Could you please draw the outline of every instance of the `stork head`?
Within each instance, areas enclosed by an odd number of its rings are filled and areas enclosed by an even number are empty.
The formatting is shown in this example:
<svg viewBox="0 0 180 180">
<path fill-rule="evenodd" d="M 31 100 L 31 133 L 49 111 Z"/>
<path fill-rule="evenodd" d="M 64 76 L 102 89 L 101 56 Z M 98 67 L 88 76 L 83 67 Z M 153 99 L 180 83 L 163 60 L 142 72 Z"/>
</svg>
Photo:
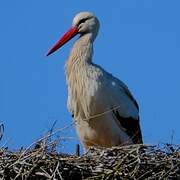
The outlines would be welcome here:
<svg viewBox="0 0 180 180">
<path fill-rule="evenodd" d="M 48 56 L 54 52 L 62 46 L 71 39 L 78 34 L 80 34 L 82 36 L 89 33 L 91 34 L 91 35 L 93 41 L 96 37 L 99 29 L 99 22 L 96 16 L 89 12 L 79 12 L 74 18 L 72 23 L 72 27 L 60 38 L 52 48 L 48 51 L 47 56 Z"/>
<path fill-rule="evenodd" d="M 93 14 L 89 12 L 81 12 L 79 13 L 75 16 L 73 20 L 72 27 L 76 27 L 78 29 L 78 33 L 82 34 L 91 33 L 92 33 L 93 37 L 94 40 L 98 32 L 99 28 L 99 22 L 96 16 Z"/>
</svg>

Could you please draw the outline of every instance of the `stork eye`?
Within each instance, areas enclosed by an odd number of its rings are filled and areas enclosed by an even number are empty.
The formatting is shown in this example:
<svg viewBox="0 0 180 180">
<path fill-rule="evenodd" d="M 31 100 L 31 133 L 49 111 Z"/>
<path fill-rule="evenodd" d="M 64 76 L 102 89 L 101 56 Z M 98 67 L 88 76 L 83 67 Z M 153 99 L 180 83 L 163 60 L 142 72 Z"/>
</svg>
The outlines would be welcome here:
<svg viewBox="0 0 180 180">
<path fill-rule="evenodd" d="M 82 22 L 83 23 L 89 18 L 83 18 L 85 19 L 81 19 L 79 22 L 79 26 Z"/>
</svg>

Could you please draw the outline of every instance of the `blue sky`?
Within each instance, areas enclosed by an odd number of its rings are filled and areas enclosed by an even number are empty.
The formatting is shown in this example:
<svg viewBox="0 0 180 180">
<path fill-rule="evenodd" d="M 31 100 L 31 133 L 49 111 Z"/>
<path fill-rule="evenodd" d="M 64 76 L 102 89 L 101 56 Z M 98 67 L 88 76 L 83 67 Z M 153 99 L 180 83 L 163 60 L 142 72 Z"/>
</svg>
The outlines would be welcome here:
<svg viewBox="0 0 180 180">
<path fill-rule="evenodd" d="M 75 38 L 55 54 L 47 58 L 45 54 L 51 46 L 70 26 L 73 18 L 75 14 L 81 11 L 91 11 L 97 15 L 101 23 L 101 27 L 98 38 L 96 39 L 94 47 L 94 62 L 125 82 L 133 93 L 139 104 L 140 108 L 141 124 L 145 143 L 152 144 L 171 142 L 171 135 L 174 134 L 173 143 L 180 144 L 180 138 L 179 123 L 180 81 L 180 26 L 179 22 L 180 12 L 180 1 L 176 0 L 171 1 L 167 0 L 136 0 L 102 1 L 97 1 L 93 0 L 89 1 L 80 0 L 74 1 L 56 0 L 52 1 L 36 0 L 27 1 L 19 0 L 14 1 L 6 0 L 0 2 L 0 70 L 0 120 L 5 124 L 5 135 L 2 144 L 6 142 L 11 149 L 16 149 L 22 146 L 27 146 L 40 137 L 48 130 L 50 129 L 54 121 L 57 120 L 56 128 L 60 128 L 68 125 L 72 122 L 71 117 L 66 107 L 67 90 L 64 72 L 64 64 Z M 79 141 L 72 126 L 59 134 L 63 137 L 73 137 L 66 141 L 66 145 L 62 147 L 62 151 L 70 152 L 74 152 L 75 145 Z"/>
</svg>

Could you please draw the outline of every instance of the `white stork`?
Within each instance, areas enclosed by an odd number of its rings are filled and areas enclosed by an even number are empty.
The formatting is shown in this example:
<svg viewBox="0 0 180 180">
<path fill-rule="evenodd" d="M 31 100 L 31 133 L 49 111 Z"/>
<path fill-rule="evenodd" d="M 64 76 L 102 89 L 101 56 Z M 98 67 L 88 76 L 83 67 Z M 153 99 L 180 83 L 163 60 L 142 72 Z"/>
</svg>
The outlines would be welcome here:
<svg viewBox="0 0 180 180">
<path fill-rule="evenodd" d="M 74 44 L 66 64 L 66 74 L 68 89 L 68 100 L 67 105 L 76 123 L 76 129 L 80 139 L 86 149 L 92 146 L 112 147 L 112 146 L 142 143 L 142 138 L 139 121 L 139 110 L 138 105 L 128 88 L 123 82 L 116 78 L 99 66 L 92 62 L 93 50 L 93 43 L 98 33 L 99 27 L 99 21 L 96 16 L 89 12 L 81 12 L 76 15 L 73 20 L 72 26 L 48 52 L 47 56 L 55 51 L 76 35 L 81 34 Z"/>
</svg>

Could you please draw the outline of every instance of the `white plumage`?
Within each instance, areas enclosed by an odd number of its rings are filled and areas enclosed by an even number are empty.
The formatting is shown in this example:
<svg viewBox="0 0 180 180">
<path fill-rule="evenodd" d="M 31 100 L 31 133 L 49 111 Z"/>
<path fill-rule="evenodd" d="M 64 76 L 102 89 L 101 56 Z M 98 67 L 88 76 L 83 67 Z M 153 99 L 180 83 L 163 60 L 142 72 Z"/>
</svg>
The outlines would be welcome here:
<svg viewBox="0 0 180 180">
<path fill-rule="evenodd" d="M 73 20 L 72 27 L 56 44 L 49 52 L 48 55 L 52 53 L 77 34 L 81 34 L 79 38 L 74 44 L 67 62 L 66 65 L 66 74 L 68 89 L 68 109 L 72 114 L 76 123 L 76 129 L 81 141 L 86 149 L 90 146 L 102 146 L 107 147 L 137 143 L 142 143 L 142 137 L 139 122 L 139 111 L 138 106 L 135 100 L 125 84 L 121 81 L 110 74 L 96 64 L 92 63 L 93 47 L 93 42 L 98 34 L 99 26 L 99 21 L 92 13 L 86 12 L 78 13 Z"/>
</svg>

